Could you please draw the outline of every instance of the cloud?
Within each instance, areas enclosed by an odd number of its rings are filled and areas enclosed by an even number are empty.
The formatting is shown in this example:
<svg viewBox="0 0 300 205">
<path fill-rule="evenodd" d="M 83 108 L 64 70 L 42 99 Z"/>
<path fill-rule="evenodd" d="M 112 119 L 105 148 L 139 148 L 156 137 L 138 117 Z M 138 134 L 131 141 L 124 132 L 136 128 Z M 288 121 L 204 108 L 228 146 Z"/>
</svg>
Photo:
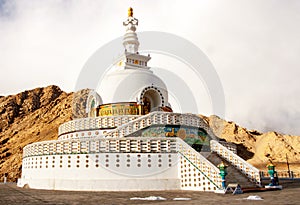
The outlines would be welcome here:
<svg viewBox="0 0 300 205">
<path fill-rule="evenodd" d="M 300 88 L 298 79 L 300 75 L 300 39 L 300 1 L 275 1 L 271 0 L 261 1 L 254 0 L 236 1 L 232 0 L 220 1 L 203 0 L 199 1 L 129 1 L 124 0 L 114 1 L 80 1 L 64 0 L 49 1 L 27 0 L 0 0 L 0 66 L 1 72 L 0 95 L 14 94 L 23 90 L 51 84 L 56 84 L 66 91 L 70 91 L 74 89 L 78 74 L 84 64 L 94 51 L 110 40 L 123 35 L 122 21 L 126 18 L 127 8 L 133 6 L 135 16 L 140 19 L 139 31 L 152 30 L 170 32 L 188 39 L 205 52 L 212 62 L 223 84 L 226 98 L 226 118 L 235 121 L 241 125 L 263 131 L 274 130 L 281 132 L 300 135 L 300 112 L 299 108 L 300 98 Z"/>
</svg>

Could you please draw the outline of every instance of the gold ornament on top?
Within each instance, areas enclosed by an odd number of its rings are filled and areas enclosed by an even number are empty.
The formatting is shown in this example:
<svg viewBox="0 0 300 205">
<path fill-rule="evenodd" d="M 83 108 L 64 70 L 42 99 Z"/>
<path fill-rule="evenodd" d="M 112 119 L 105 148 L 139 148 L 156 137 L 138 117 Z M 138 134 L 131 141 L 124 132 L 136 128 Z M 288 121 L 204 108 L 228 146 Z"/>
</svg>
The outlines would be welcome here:
<svg viewBox="0 0 300 205">
<path fill-rule="evenodd" d="M 126 29 L 133 29 L 135 31 L 136 28 L 134 27 L 138 25 L 138 19 L 134 18 L 133 15 L 133 9 L 130 7 L 128 10 L 128 16 L 127 20 L 123 22 L 124 27 L 125 26 L 127 26 L 130 24 L 132 25 Z"/>
<path fill-rule="evenodd" d="M 128 17 L 133 17 L 133 9 L 130 7 L 128 10 Z"/>
</svg>

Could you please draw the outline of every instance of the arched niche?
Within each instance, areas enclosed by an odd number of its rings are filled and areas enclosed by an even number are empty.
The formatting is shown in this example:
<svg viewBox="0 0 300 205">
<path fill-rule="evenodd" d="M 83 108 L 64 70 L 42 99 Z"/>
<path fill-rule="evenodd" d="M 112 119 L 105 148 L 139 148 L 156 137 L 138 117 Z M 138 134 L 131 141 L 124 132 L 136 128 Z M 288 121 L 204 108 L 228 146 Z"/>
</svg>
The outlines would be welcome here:
<svg viewBox="0 0 300 205">
<path fill-rule="evenodd" d="M 147 87 L 142 90 L 140 97 L 140 101 L 142 105 L 142 114 L 147 114 L 150 112 L 155 111 L 160 109 L 160 107 L 163 107 L 165 103 L 163 95 L 161 91 L 157 88 L 153 86 L 149 87 Z"/>
<path fill-rule="evenodd" d="M 89 95 L 87 99 L 86 112 L 88 115 L 88 117 L 96 117 L 97 115 L 97 110 L 98 106 L 102 104 L 102 100 L 100 96 L 97 92 L 93 91 L 92 90 L 89 94 Z"/>
</svg>

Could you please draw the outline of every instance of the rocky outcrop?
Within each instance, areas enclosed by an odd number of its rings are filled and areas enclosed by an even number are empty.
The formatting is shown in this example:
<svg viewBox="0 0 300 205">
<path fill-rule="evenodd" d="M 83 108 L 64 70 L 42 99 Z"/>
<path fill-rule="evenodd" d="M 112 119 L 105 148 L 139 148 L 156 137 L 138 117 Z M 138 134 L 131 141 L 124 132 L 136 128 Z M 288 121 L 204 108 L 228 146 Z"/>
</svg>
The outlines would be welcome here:
<svg viewBox="0 0 300 205">
<path fill-rule="evenodd" d="M 73 92 L 73 97 L 72 102 L 70 102 L 72 105 L 72 115 L 73 119 L 79 118 L 83 118 L 87 117 L 86 108 L 86 103 L 88 95 L 89 95 L 90 89 L 82 89 L 84 90 L 80 90 L 74 93 Z"/>
<path fill-rule="evenodd" d="M 4 173 L 8 173 L 8 180 L 14 181 L 19 177 L 21 172 L 22 150 L 26 145 L 34 142 L 48 140 L 57 139 L 58 126 L 63 123 L 72 119 L 73 111 L 72 107 L 75 107 L 81 110 L 85 110 L 84 104 L 85 97 L 89 91 L 86 90 L 80 91 L 81 97 L 77 97 L 73 102 L 73 93 L 66 93 L 56 86 L 49 86 L 44 88 L 37 88 L 33 90 L 25 91 L 16 95 L 12 95 L 0 98 L 0 179 L 2 179 Z M 72 105 L 74 101 L 75 105 L 73 106 Z M 83 113 L 76 114 L 84 115 Z"/>
</svg>

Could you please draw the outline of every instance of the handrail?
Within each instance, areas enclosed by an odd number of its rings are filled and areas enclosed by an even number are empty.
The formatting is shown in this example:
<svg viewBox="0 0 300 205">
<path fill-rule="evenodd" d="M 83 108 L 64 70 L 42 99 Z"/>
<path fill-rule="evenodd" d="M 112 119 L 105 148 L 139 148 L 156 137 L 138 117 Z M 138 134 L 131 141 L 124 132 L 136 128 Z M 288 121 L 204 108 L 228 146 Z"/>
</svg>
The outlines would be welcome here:
<svg viewBox="0 0 300 205">
<path fill-rule="evenodd" d="M 211 147 L 211 151 L 215 152 L 220 156 L 225 159 L 236 167 L 241 170 L 241 172 L 245 174 L 251 181 L 256 183 L 259 186 L 261 186 L 261 182 L 260 171 L 256 168 L 230 150 L 216 141 L 215 140 L 211 140 L 210 143 Z"/>
<path fill-rule="evenodd" d="M 78 131 L 82 131 L 94 129 L 102 129 L 106 128 L 108 129 L 112 127 L 113 126 L 108 123 L 106 126 L 101 123 L 98 123 L 103 120 L 107 120 L 109 123 L 110 119 L 118 119 L 122 122 L 123 121 L 128 121 L 128 122 L 141 116 L 139 115 L 125 115 L 121 116 L 99 116 L 94 118 L 88 117 L 90 118 L 81 118 L 72 120 L 64 123 L 59 126 L 58 131 L 58 136 L 72 132 Z M 113 120 L 115 125 L 113 127 L 115 126 L 119 126 L 122 124 L 120 123 L 119 123 L 115 120 Z"/>
<path fill-rule="evenodd" d="M 176 138 L 168 137 L 153 138 L 141 137 L 130 137 L 126 138 L 116 138 L 112 139 L 102 138 L 97 139 L 93 138 L 82 138 L 67 140 L 69 139 L 52 140 L 40 142 L 33 143 L 28 145 L 24 147 L 23 158 L 34 156 L 38 156 L 54 154 L 79 154 L 111 152 L 126 153 L 131 151 L 134 152 L 143 152 L 147 153 L 151 152 L 158 153 L 163 153 L 176 152 L 177 144 Z M 77 143 L 75 150 L 72 146 L 73 143 Z M 146 147 L 141 145 L 141 143 L 148 144 Z M 121 147 L 122 142 L 123 142 L 123 146 Z M 92 148 L 92 144 L 95 146 Z M 118 143 L 114 142 L 118 141 Z M 50 151 L 50 147 L 52 148 Z M 80 146 L 77 145 L 80 144 Z"/>
<path fill-rule="evenodd" d="M 116 134 L 118 138 L 119 133 L 127 129 L 125 128 L 134 128 L 134 130 L 126 131 L 127 136 L 133 132 L 151 125 L 169 124 L 174 125 L 183 125 L 201 127 L 205 129 L 210 136 L 214 139 L 216 139 L 215 135 L 211 131 L 203 119 L 198 116 L 194 114 L 190 114 L 172 113 L 166 112 L 156 111 L 150 113 L 146 115 L 134 115 L 114 116 L 110 116 L 91 118 L 85 118 L 77 119 L 64 123 L 59 127 L 58 132 L 58 136 L 78 131 L 87 131 L 101 129 L 108 129 L 115 128 L 104 135 L 107 137 L 114 137 Z M 138 124 L 137 128 L 133 127 L 134 123 Z M 146 123 L 141 125 L 143 119 Z"/>
<path fill-rule="evenodd" d="M 155 113 L 156 112 L 152 112 L 148 114 L 140 117 L 131 121 L 120 126 L 110 131 L 105 134 L 105 137 L 113 137 L 114 132 L 115 133 L 117 133 L 121 130 L 143 120 L 146 120 L 152 117 Z M 143 127 L 143 126 L 138 129 L 134 130 L 132 130 L 132 133 L 139 130 L 149 126 L 153 123 L 150 123 L 150 125 Z M 131 134 L 130 132 L 129 134 Z"/>
<path fill-rule="evenodd" d="M 148 114 L 135 119 L 116 128 L 110 131 L 105 134 L 105 137 L 123 137 L 137 131 L 150 126 L 153 125 L 181 125 L 192 126 L 201 127 L 209 134 L 212 139 L 217 139 L 216 137 L 205 123 L 203 119 L 198 116 L 194 114 L 190 114 L 172 113 L 156 111 Z M 132 128 L 132 130 L 131 131 L 126 133 L 126 128 Z M 134 123 L 138 125 L 138 127 L 133 127 Z M 176 119 L 174 123 L 174 121 L 175 120 L 170 118 L 173 117 L 177 118 Z M 144 119 L 145 123 L 141 125 L 141 123 Z M 168 120 L 163 120 L 166 118 Z M 118 134 L 120 133 L 121 135 Z M 118 136 L 113 136 L 116 135 Z"/>
<path fill-rule="evenodd" d="M 291 171 L 285 170 L 279 170 L 281 171 L 276 171 L 277 173 L 278 178 L 283 179 L 291 179 L 293 180 L 298 179 L 299 181 L 300 177 L 300 173 L 299 171 L 295 171 L 289 170 Z M 269 179 L 270 177 L 269 173 L 266 171 L 260 171 L 261 177 L 263 179 Z"/>
<path fill-rule="evenodd" d="M 221 185 L 222 179 L 220 175 L 219 174 L 219 169 L 213 164 L 198 152 L 196 151 L 189 145 L 180 138 L 177 138 L 177 143 L 178 147 L 177 149 L 179 153 L 183 156 L 198 170 L 212 183 L 219 189 L 221 189 Z M 217 180 L 218 181 L 213 181 L 212 178 Z M 209 176 L 209 175 L 213 177 L 211 178 Z"/>
<path fill-rule="evenodd" d="M 219 189 L 222 189 L 213 181 L 200 169 L 199 170 L 199 166 L 198 168 L 191 160 L 190 161 L 188 157 L 183 154 L 184 153 L 179 152 L 184 158 L 190 162 L 193 166 L 194 167 L 199 171 L 202 173 L 200 174 L 203 174 L 205 178 L 206 178 Z"/>
</svg>

